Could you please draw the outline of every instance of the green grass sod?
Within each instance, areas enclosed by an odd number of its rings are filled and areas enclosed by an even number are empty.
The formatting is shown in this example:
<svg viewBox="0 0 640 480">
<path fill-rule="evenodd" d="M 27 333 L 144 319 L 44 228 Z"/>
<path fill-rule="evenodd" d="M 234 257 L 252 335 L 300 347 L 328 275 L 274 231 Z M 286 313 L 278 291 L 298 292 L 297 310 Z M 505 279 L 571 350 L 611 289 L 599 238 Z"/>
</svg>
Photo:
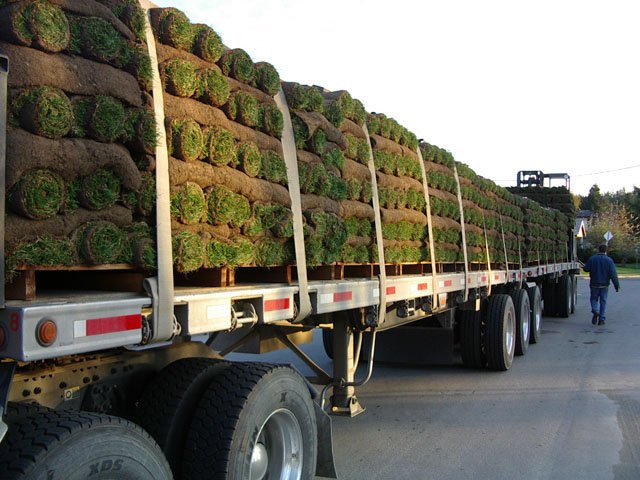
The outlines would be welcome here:
<svg viewBox="0 0 640 480">
<path fill-rule="evenodd" d="M 255 76 L 254 78 L 255 86 L 266 93 L 272 96 L 276 95 L 280 89 L 280 77 L 275 67 L 271 64 L 267 62 L 259 62 L 255 64 Z"/>
<path fill-rule="evenodd" d="M 252 214 L 250 202 L 243 196 L 235 193 L 221 185 L 212 186 L 208 194 L 207 204 L 208 206 L 208 218 L 209 222 L 215 225 L 223 225 L 227 224 L 232 227 L 240 227 L 250 219 Z"/>
<path fill-rule="evenodd" d="M 35 170 L 25 173 L 16 184 L 10 189 L 8 197 L 8 203 L 11 210 L 25 217 L 35 220 L 49 218 L 57 214 L 63 206 L 65 197 L 66 189 L 64 181 L 57 173 L 46 170 Z"/>
<path fill-rule="evenodd" d="M 77 233 L 76 238 L 78 250 L 80 257 L 85 263 L 93 265 L 115 263 L 121 260 L 123 251 L 125 250 L 127 243 L 127 238 L 126 233 L 111 222 L 97 221 L 99 222 L 90 222 L 82 226 Z"/>
<path fill-rule="evenodd" d="M 230 92 L 229 84 L 227 79 L 218 69 L 212 68 L 206 68 L 197 72 L 197 84 L 196 95 L 200 101 L 215 107 L 219 107 L 225 104 L 229 100 Z"/>
<path fill-rule="evenodd" d="M 196 224 L 201 222 L 206 216 L 206 201 L 204 193 L 202 189 L 198 184 L 191 182 L 186 182 L 172 195 L 170 204 L 172 217 L 184 224 Z"/>
<path fill-rule="evenodd" d="M 205 60 L 212 63 L 218 62 L 224 50 L 224 46 L 220 37 L 212 28 L 207 25 L 202 24 L 193 25 L 194 42 L 193 47 L 193 53 Z"/>
<path fill-rule="evenodd" d="M 254 77 L 254 64 L 251 58 L 246 51 L 238 48 L 229 50 L 223 53 L 218 63 L 224 74 L 246 84 L 252 84 Z"/>
<path fill-rule="evenodd" d="M 34 267 L 43 266 L 69 266 L 77 264 L 78 260 L 75 246 L 71 240 L 66 238 L 57 238 L 50 235 L 44 235 L 34 240 L 22 243 L 12 249 L 8 250 L 5 260 L 5 281 L 10 281 L 15 277 L 17 268 L 23 266 L 30 266 Z"/>
<path fill-rule="evenodd" d="M 173 235 L 172 240 L 173 261 L 174 267 L 179 273 L 189 273 L 197 270 L 203 266 L 205 260 L 206 250 L 206 246 L 202 239 L 196 234 L 188 231 L 184 231 Z"/>
<path fill-rule="evenodd" d="M 211 127 L 204 130 L 204 149 L 205 157 L 210 164 L 221 166 L 229 165 L 233 166 L 237 165 L 238 159 L 238 154 L 235 141 L 232 134 L 224 128 L 218 127 Z"/>
<path fill-rule="evenodd" d="M 138 195 L 137 210 L 139 214 L 146 217 L 150 216 L 154 213 L 156 204 L 156 186 L 155 175 L 149 172 L 142 175 L 142 184 Z"/>
<path fill-rule="evenodd" d="M 52 139 L 58 139 L 68 135 L 73 126 L 74 116 L 72 103 L 62 90 L 56 88 L 43 86 L 27 89 L 15 98 L 13 108 L 17 113 L 21 126 L 32 133 Z"/>
<path fill-rule="evenodd" d="M 263 104 L 259 106 L 258 117 L 258 125 L 261 131 L 277 138 L 281 138 L 284 125 L 284 118 L 282 113 L 278 107 L 274 105 Z"/>
<path fill-rule="evenodd" d="M 110 169 L 103 168 L 95 171 L 94 173 L 82 178 L 80 184 L 79 200 L 83 207 L 92 210 L 101 210 L 113 206 L 118 200 L 120 196 L 121 186 L 121 182 L 118 176 Z"/>
<path fill-rule="evenodd" d="M 165 8 L 162 13 L 157 34 L 161 42 L 170 46 L 186 51 L 191 51 L 195 41 L 195 29 L 185 14 L 180 10 L 173 8 Z"/>
<path fill-rule="evenodd" d="M 277 152 L 270 150 L 264 150 L 262 153 L 262 173 L 265 179 L 271 182 L 287 186 L 288 181 L 286 165 L 284 160 Z"/>
<path fill-rule="evenodd" d="M 161 76 L 166 91 L 171 94 L 180 97 L 191 97 L 196 93 L 198 86 L 198 75 L 194 65 L 190 61 L 177 58 L 165 62 L 160 66 Z"/>
<path fill-rule="evenodd" d="M 238 144 L 236 151 L 237 155 L 237 162 L 240 169 L 250 177 L 256 177 L 260 176 L 262 168 L 262 157 L 260 151 L 256 145 L 249 142 L 245 142 Z"/>
<path fill-rule="evenodd" d="M 171 150 L 172 155 L 185 161 L 194 161 L 201 158 L 204 146 L 204 136 L 200 125 L 192 119 L 187 119 L 183 120 L 173 120 L 171 123 Z"/>
</svg>

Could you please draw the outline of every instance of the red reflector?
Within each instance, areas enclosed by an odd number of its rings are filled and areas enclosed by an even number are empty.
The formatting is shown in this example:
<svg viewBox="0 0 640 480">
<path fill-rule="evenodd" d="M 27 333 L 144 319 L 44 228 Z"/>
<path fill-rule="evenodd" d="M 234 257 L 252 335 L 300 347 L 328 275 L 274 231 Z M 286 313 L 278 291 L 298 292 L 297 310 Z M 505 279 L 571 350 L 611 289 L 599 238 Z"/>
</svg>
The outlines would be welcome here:
<svg viewBox="0 0 640 480">
<path fill-rule="evenodd" d="M 427 290 L 428 288 L 428 283 L 420 283 L 422 284 L 418 284 L 418 289 L 419 291 L 423 290 Z"/>
<path fill-rule="evenodd" d="M 386 294 L 388 295 L 392 295 L 396 293 L 396 287 L 387 287 L 386 290 Z"/>
<path fill-rule="evenodd" d="M 333 301 L 335 302 L 339 302 L 348 301 L 352 300 L 353 295 L 350 291 L 348 292 L 335 292 L 333 295 Z"/>
<path fill-rule="evenodd" d="M 268 300 L 264 301 L 264 311 L 267 312 L 279 310 L 288 310 L 290 307 L 290 298 L 284 298 L 278 299 Z"/>
<path fill-rule="evenodd" d="M 448 280 L 444 281 L 444 287 L 448 287 L 452 286 L 452 280 Z"/>
<path fill-rule="evenodd" d="M 487 280 L 487 276 L 482 276 L 481 279 L 482 282 L 486 282 Z"/>
<path fill-rule="evenodd" d="M 141 327 L 141 314 L 135 314 L 113 317 L 90 319 L 86 320 L 86 335 L 88 336 L 112 333 L 131 330 L 140 329 Z"/>
<path fill-rule="evenodd" d="M 497 280 L 501 279 L 500 278 L 500 276 L 498 275 L 494 275 L 494 279 Z"/>
</svg>

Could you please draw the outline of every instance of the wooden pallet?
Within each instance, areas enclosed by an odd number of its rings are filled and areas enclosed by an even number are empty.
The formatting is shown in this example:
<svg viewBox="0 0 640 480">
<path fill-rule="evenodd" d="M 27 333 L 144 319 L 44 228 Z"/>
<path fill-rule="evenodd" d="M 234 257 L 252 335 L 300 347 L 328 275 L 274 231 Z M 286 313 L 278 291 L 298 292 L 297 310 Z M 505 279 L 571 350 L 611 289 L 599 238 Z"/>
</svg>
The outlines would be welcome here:
<svg viewBox="0 0 640 480">
<path fill-rule="evenodd" d="M 96 290 L 134 292 L 143 292 L 143 280 L 147 275 L 132 265 L 126 264 L 109 264 L 94 266 L 37 267 L 19 267 L 15 276 L 10 283 L 5 284 L 5 300 L 17 300 L 32 301 L 37 298 L 37 291 L 42 289 L 53 290 Z"/>
</svg>

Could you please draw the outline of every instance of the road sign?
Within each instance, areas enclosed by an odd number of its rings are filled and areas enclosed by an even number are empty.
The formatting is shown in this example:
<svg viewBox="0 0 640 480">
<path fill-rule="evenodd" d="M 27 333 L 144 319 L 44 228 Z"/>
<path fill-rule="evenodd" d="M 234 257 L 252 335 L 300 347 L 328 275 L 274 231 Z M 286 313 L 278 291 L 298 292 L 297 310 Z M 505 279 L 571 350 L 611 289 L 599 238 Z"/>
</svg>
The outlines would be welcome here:
<svg viewBox="0 0 640 480">
<path fill-rule="evenodd" d="M 609 241 L 613 238 L 613 235 L 611 231 L 607 231 L 603 236 L 605 240 L 607 245 L 608 245 Z"/>
</svg>

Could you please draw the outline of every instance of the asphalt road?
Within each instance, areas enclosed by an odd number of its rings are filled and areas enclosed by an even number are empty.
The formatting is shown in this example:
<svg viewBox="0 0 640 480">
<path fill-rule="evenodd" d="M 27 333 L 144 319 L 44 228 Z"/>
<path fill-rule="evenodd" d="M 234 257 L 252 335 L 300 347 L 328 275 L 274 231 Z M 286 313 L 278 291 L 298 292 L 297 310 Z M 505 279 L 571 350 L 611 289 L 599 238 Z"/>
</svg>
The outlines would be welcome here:
<svg viewBox="0 0 640 480">
<path fill-rule="evenodd" d="M 525 356 L 516 358 L 510 372 L 475 371 L 463 368 L 460 363 L 444 367 L 406 367 L 376 366 L 372 380 L 358 391 L 358 398 L 368 410 L 356 418 L 333 417 L 335 458 L 340 480 L 509 479 L 606 479 L 623 480 L 640 479 L 640 296 L 640 279 L 623 279 L 620 294 L 610 288 L 607 324 L 602 327 L 591 326 L 587 280 L 580 279 L 577 313 L 566 319 L 544 317 L 541 342 L 531 346 Z M 331 368 L 317 337 L 307 349 L 326 368 Z"/>
</svg>

